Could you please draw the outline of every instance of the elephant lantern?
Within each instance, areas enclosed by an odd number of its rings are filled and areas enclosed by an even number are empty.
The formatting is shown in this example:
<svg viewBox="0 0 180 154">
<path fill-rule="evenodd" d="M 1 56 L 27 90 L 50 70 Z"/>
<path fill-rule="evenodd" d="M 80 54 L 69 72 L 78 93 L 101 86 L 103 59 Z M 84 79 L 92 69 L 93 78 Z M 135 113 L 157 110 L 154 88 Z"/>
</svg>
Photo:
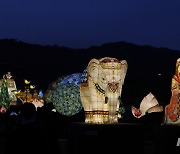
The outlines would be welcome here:
<svg viewBox="0 0 180 154">
<path fill-rule="evenodd" d="M 127 64 L 126 60 L 119 60 L 115 58 L 107 57 L 103 57 L 105 58 L 97 59 L 91 59 L 87 67 L 87 75 L 86 80 L 82 81 L 80 87 L 80 95 L 82 103 L 85 113 L 85 122 L 88 123 L 96 123 L 100 124 L 109 123 L 117 123 L 118 121 L 118 112 L 121 101 L 122 85 L 124 84 L 124 80 L 126 75 L 128 65 Z"/>
</svg>

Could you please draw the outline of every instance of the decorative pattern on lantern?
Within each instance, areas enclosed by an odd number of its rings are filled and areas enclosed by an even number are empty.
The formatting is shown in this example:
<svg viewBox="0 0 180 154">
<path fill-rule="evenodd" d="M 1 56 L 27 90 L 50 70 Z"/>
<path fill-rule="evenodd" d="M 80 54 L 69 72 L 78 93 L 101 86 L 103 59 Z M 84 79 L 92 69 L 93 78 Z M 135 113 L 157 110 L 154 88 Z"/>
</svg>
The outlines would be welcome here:
<svg viewBox="0 0 180 154">
<path fill-rule="evenodd" d="M 122 85 L 124 84 L 124 80 L 126 75 L 128 65 L 127 64 L 126 60 L 123 60 L 119 61 L 118 59 L 109 57 L 103 57 L 105 58 L 97 59 L 92 59 L 89 63 L 86 70 L 84 72 L 82 76 L 84 77 L 80 86 L 80 94 L 82 103 L 85 113 L 85 122 L 88 123 L 95 123 L 99 124 L 110 123 L 117 123 L 118 121 L 118 113 L 120 104 L 122 89 Z"/>
<path fill-rule="evenodd" d="M 78 113 L 82 110 L 82 105 L 80 97 L 80 89 L 81 77 L 81 73 L 76 73 L 78 74 L 73 74 L 66 77 L 55 90 L 53 94 L 53 98 L 52 100 L 53 104 L 58 112 L 62 114 L 63 115 L 70 116 L 74 115 Z"/>
<path fill-rule="evenodd" d="M 74 84 L 80 86 L 81 82 L 81 79 L 82 73 L 75 73 L 73 74 L 72 74 L 66 77 L 62 80 L 60 84 L 63 85 L 68 83 L 69 84 Z"/>
<path fill-rule="evenodd" d="M 53 99 L 53 96 L 54 92 L 56 89 L 60 84 L 65 77 L 63 76 L 60 77 L 55 81 L 49 84 L 48 88 L 45 93 L 44 95 L 44 99 L 46 103 L 51 103 Z"/>
</svg>

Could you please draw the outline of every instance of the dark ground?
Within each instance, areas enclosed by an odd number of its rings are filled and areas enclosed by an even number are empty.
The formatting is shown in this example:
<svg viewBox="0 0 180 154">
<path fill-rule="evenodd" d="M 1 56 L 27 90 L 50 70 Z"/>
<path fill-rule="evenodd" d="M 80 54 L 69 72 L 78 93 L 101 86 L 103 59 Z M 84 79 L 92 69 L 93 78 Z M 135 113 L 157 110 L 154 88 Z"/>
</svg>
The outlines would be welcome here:
<svg viewBox="0 0 180 154">
<path fill-rule="evenodd" d="M 69 117 L 63 116 L 56 112 L 52 112 L 50 106 L 48 107 L 44 107 L 35 112 L 35 119 L 30 119 L 22 122 L 22 114 L 15 116 L 9 116 L 7 111 L 7 115 L 1 115 L 1 120 L 0 124 L 1 131 L 0 136 L 1 138 L 0 151 L 2 154 L 19 153 L 34 153 L 35 151 L 41 153 L 64 154 L 99 153 L 115 153 L 124 151 L 128 153 L 148 154 L 169 153 L 168 151 L 179 153 L 180 148 L 176 146 L 177 141 L 180 136 L 179 126 L 171 126 L 161 125 L 163 118 L 164 113 L 154 113 L 146 115 L 141 119 L 136 119 L 132 118 L 120 120 L 118 124 L 84 124 L 84 113 L 82 112 L 76 115 Z M 31 116 L 26 116 L 24 117 L 28 118 Z"/>
</svg>

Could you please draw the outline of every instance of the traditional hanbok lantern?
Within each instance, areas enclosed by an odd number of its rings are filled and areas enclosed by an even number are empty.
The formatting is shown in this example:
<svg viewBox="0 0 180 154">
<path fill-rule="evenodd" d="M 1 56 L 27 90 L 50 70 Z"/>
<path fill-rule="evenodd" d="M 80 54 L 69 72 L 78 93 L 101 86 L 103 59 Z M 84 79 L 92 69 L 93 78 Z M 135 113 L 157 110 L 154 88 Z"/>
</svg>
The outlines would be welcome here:
<svg viewBox="0 0 180 154">
<path fill-rule="evenodd" d="M 175 74 L 172 79 L 171 88 L 171 95 L 170 104 L 165 107 L 165 123 L 168 124 L 176 124 L 180 125 L 180 116 L 179 118 L 180 114 L 180 58 L 178 58 L 176 62 L 176 67 Z"/>
</svg>

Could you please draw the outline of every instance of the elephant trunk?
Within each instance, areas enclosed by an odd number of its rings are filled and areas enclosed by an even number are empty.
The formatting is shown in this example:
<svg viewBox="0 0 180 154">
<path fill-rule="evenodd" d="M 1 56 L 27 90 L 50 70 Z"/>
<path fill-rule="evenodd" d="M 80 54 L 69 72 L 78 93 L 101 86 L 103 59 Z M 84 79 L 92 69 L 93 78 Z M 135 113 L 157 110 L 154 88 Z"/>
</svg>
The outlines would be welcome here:
<svg viewBox="0 0 180 154">
<path fill-rule="evenodd" d="M 108 108 L 109 113 L 108 118 L 108 123 L 116 123 L 118 122 L 117 115 L 117 106 L 120 106 L 117 104 L 120 104 L 121 100 L 121 96 L 120 98 L 118 91 L 117 93 L 118 89 L 118 83 L 113 82 L 108 84 L 108 88 L 106 90 L 105 100 L 105 104 L 108 104 L 109 110 Z"/>
<path fill-rule="evenodd" d="M 109 106 L 109 123 L 116 123 L 117 122 L 116 115 L 116 106 L 111 104 Z"/>
</svg>

